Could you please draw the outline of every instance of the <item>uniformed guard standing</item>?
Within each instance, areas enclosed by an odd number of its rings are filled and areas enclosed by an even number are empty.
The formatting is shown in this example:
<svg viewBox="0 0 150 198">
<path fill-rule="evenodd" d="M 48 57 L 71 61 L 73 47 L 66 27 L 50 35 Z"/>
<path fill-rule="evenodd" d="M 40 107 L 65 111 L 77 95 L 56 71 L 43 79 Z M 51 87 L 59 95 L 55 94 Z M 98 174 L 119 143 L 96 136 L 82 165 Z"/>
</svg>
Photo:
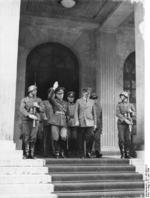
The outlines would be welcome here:
<svg viewBox="0 0 150 198">
<path fill-rule="evenodd" d="M 102 126 L 102 109 L 99 103 L 98 102 L 98 95 L 97 97 L 96 93 L 92 93 L 90 98 L 93 100 L 94 100 L 95 104 L 96 114 L 97 119 L 97 123 L 96 125 L 97 127 L 94 132 L 94 138 L 95 148 L 95 152 L 96 158 L 100 158 L 102 157 L 101 150 L 101 142 Z"/>
<path fill-rule="evenodd" d="M 130 154 L 131 138 L 132 128 L 133 124 L 133 120 L 132 118 L 135 114 L 135 109 L 133 104 L 129 103 L 129 99 L 128 92 L 123 91 L 120 95 L 121 100 L 122 101 L 117 104 L 116 113 L 116 115 L 118 119 L 117 125 L 118 127 L 118 133 L 119 145 L 121 156 L 121 158 L 130 158 Z"/>
<path fill-rule="evenodd" d="M 80 157 L 83 158 L 84 156 L 84 140 L 86 140 L 86 157 L 91 158 L 91 153 L 94 137 L 93 130 L 97 129 L 96 128 L 96 112 L 94 102 L 93 100 L 89 99 L 89 93 L 88 89 L 83 89 L 82 92 L 82 97 L 76 101 L 75 116 L 75 125 L 78 126 L 79 126 L 79 131 L 78 135 L 79 139 L 79 147 Z"/>
<path fill-rule="evenodd" d="M 28 96 L 22 99 L 21 102 L 20 106 L 22 130 L 24 146 L 24 154 L 25 154 L 24 158 L 34 158 L 34 151 L 35 143 L 37 138 L 37 134 L 39 126 L 40 116 L 40 112 L 44 112 L 44 107 L 41 99 L 37 97 L 37 87 L 34 85 L 32 85 L 28 87 Z"/>
<path fill-rule="evenodd" d="M 52 139 L 54 143 L 55 154 L 54 152 L 54 154 L 56 158 L 62 157 L 63 159 L 65 156 L 66 147 L 67 131 L 67 121 L 66 117 L 67 107 L 67 103 L 63 100 L 64 94 L 64 89 L 63 87 L 59 87 L 58 82 L 55 82 L 52 88 L 51 87 L 48 96 L 48 98 L 53 108 L 53 115 L 51 121 L 51 129 Z"/>
<path fill-rule="evenodd" d="M 68 133 L 68 137 L 69 153 L 70 151 L 72 155 L 77 155 L 78 150 L 77 137 L 77 127 L 75 125 L 75 120 L 74 116 L 75 112 L 75 101 L 74 103 L 75 97 L 75 92 L 71 91 L 70 90 L 67 94 L 67 117 Z"/>
</svg>

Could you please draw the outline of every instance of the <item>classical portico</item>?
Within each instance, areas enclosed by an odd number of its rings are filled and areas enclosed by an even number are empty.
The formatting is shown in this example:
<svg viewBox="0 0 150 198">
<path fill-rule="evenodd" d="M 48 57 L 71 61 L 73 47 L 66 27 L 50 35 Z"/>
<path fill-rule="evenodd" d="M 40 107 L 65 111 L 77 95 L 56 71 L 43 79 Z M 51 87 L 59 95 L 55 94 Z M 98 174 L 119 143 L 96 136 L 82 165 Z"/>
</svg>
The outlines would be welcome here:
<svg viewBox="0 0 150 198">
<path fill-rule="evenodd" d="M 137 150 L 144 151 L 144 121 L 148 127 L 146 129 L 149 133 L 149 109 L 145 108 L 146 116 L 146 120 L 144 117 L 144 59 L 144 53 L 149 56 L 150 43 L 149 34 L 146 37 L 146 44 L 149 48 L 145 48 L 143 37 L 143 3 L 132 3 L 128 0 L 121 1 L 115 0 L 110 1 L 100 0 L 79 0 L 76 6 L 72 8 L 63 8 L 59 2 L 57 5 L 57 0 L 36 0 L 0 0 L 0 7 L 0 116 L 0 196 L 14 198 L 27 197 L 32 198 L 47 198 L 76 197 L 144 197 L 144 183 L 142 175 L 144 173 L 144 160 L 139 154 L 136 159 L 119 159 L 119 156 L 108 156 L 118 152 L 118 144 L 115 111 L 116 105 L 119 99 L 118 95 L 123 88 L 129 88 L 132 96 L 132 101 L 136 104 L 137 114 L 137 134 L 134 139 Z M 73 86 L 80 96 L 80 92 L 83 87 L 92 87 L 98 94 L 103 110 L 103 120 L 102 151 L 105 157 L 101 159 L 54 159 L 50 158 L 29 160 L 23 160 L 22 141 L 18 138 L 20 137 L 19 118 L 19 109 L 20 101 L 25 95 L 27 85 L 36 81 L 39 89 L 40 97 L 45 100 L 46 94 L 41 91 L 47 89 L 55 78 L 57 79 L 69 89 Z M 131 79 L 125 76 L 126 67 L 132 69 Z M 149 145 L 148 138 L 146 135 L 146 149 Z M 149 96 L 146 95 L 146 104 L 149 104 Z M 149 12 L 150 4 L 146 8 L 147 13 Z M 149 19 L 145 21 L 149 27 Z M 149 73 L 149 66 L 146 72 Z"/>
<path fill-rule="evenodd" d="M 0 82 L 0 100 L 1 104 L 0 137 L 0 141 L 15 141 L 17 144 L 17 148 L 21 149 L 19 137 L 20 132 L 18 127 L 19 121 L 19 109 L 20 99 L 25 96 L 26 78 L 26 70 L 27 58 L 30 52 L 36 47 L 44 43 L 59 43 L 70 49 L 77 59 L 79 64 L 79 92 L 85 86 L 91 87 L 96 90 L 101 102 L 103 110 L 103 124 L 102 147 L 103 151 L 118 151 L 117 133 L 115 113 L 115 107 L 118 101 L 118 96 L 123 87 L 123 66 L 125 61 L 129 54 L 135 51 L 136 55 L 136 96 L 137 118 L 137 135 L 134 142 L 137 144 L 137 149 L 143 149 L 144 141 L 144 106 L 143 102 L 144 90 L 144 43 L 141 31 L 143 16 L 143 7 L 142 3 L 131 3 L 128 1 L 111 1 L 111 3 L 101 4 L 101 11 L 96 10 L 96 2 L 88 6 L 94 6 L 90 9 L 87 5 L 87 9 L 83 14 L 87 15 L 87 19 L 83 16 L 77 18 L 77 14 L 83 10 L 83 2 L 72 14 L 68 14 L 66 9 L 63 19 L 62 14 L 52 15 L 50 6 L 48 9 L 50 15 L 47 14 L 44 3 L 40 13 L 40 4 L 35 7 L 31 0 L 27 6 L 27 1 L 23 1 L 20 8 L 20 0 L 10 1 L 1 1 L 2 6 L 0 6 L 1 12 L 0 25 L 1 29 L 0 60 L 0 71 L 1 75 Z M 56 7 L 61 10 L 60 4 L 53 8 L 56 13 Z M 93 14 L 97 11 L 97 15 Z M 92 19 L 91 16 L 96 17 Z"/>
</svg>

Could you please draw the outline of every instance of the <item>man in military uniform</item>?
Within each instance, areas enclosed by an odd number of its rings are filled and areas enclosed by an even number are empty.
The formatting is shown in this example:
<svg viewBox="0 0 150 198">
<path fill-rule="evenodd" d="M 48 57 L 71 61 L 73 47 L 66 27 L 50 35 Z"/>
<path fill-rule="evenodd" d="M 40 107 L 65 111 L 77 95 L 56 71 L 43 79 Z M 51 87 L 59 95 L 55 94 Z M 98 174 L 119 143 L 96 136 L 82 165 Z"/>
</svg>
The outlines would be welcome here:
<svg viewBox="0 0 150 198">
<path fill-rule="evenodd" d="M 37 134 L 39 126 L 40 116 L 40 112 L 44 112 L 44 107 L 41 99 L 37 97 L 37 87 L 34 85 L 32 85 L 28 87 L 28 96 L 24 98 L 21 100 L 20 109 L 21 114 L 22 130 L 24 146 L 25 148 L 24 147 L 25 158 L 34 158 L 34 151 L 35 143 L 37 138 Z"/>
<path fill-rule="evenodd" d="M 47 120 L 44 120 L 44 129 L 43 133 L 44 131 L 43 136 L 44 136 L 43 139 L 43 144 L 44 156 L 46 157 L 48 156 L 48 152 L 49 152 L 47 147 L 49 147 L 49 149 L 53 152 L 54 152 L 53 143 L 51 136 L 51 120 L 53 116 L 53 110 L 52 106 L 48 100 L 44 100 L 43 103 L 45 108 L 45 112 Z"/>
<path fill-rule="evenodd" d="M 67 129 L 67 121 L 66 117 L 67 109 L 67 103 L 63 100 L 64 94 L 64 89 L 63 87 L 59 87 L 58 82 L 55 82 L 52 88 L 51 87 L 48 96 L 48 98 L 53 108 L 53 115 L 51 121 L 51 130 L 52 138 L 54 145 L 55 152 L 54 154 L 56 158 L 62 157 L 63 158 L 65 157 L 64 153 L 66 150 Z"/>
<path fill-rule="evenodd" d="M 82 92 L 82 97 L 76 101 L 75 116 L 75 125 L 78 126 L 79 126 L 79 135 L 78 133 L 79 139 L 79 147 L 80 157 L 83 158 L 84 156 L 84 140 L 86 140 L 86 157 L 90 158 L 91 157 L 91 153 L 94 137 L 93 130 L 97 129 L 96 128 L 96 112 L 94 102 L 93 100 L 89 99 L 89 94 L 88 89 L 83 89 Z"/>
<path fill-rule="evenodd" d="M 76 155 L 77 153 L 78 148 L 77 143 L 77 127 L 75 125 L 75 121 L 74 117 L 75 111 L 75 102 L 74 104 L 75 97 L 75 93 L 72 91 L 71 91 L 67 93 L 67 119 L 68 131 L 68 135 L 69 151 L 70 151 L 72 155 Z"/>
<path fill-rule="evenodd" d="M 123 91 L 120 95 L 121 102 L 118 103 L 116 109 L 116 115 L 118 119 L 117 125 L 118 127 L 118 133 L 119 145 L 121 156 L 121 158 L 130 158 L 130 154 L 131 138 L 132 128 L 133 124 L 133 120 L 132 118 L 135 114 L 135 109 L 133 104 L 129 103 L 129 99 L 128 92 Z"/>
<path fill-rule="evenodd" d="M 97 127 L 94 132 L 94 138 L 95 148 L 95 152 L 96 158 L 100 158 L 102 157 L 101 150 L 101 142 L 102 126 L 102 109 L 99 103 L 98 102 L 98 95 L 97 97 L 96 93 L 92 93 L 90 98 L 93 100 L 94 100 L 95 104 L 96 114 L 97 119 L 97 123 L 96 125 Z"/>
</svg>

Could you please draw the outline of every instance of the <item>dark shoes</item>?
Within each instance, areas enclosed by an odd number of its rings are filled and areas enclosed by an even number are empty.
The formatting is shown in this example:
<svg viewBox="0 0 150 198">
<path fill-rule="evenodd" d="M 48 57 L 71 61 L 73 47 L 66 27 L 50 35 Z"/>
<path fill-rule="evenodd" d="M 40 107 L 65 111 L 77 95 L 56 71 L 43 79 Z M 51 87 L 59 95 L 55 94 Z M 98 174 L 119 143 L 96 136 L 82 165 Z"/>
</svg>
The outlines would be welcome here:
<svg viewBox="0 0 150 198">
<path fill-rule="evenodd" d="M 102 154 L 97 151 L 94 153 L 96 154 L 96 158 L 102 158 Z"/>
<path fill-rule="evenodd" d="M 54 155 L 54 156 L 57 160 L 59 157 L 59 152 L 56 152 Z"/>
<path fill-rule="evenodd" d="M 54 157 L 57 159 L 61 158 L 65 158 L 66 157 L 64 153 L 65 152 L 59 152 L 61 153 L 57 152 L 54 154 Z"/>
<path fill-rule="evenodd" d="M 24 154 L 23 159 L 29 159 L 31 158 L 27 155 L 25 155 Z"/>
<path fill-rule="evenodd" d="M 125 154 L 125 158 L 124 156 L 125 159 L 130 159 L 130 155 Z"/>
<path fill-rule="evenodd" d="M 61 152 L 60 155 L 61 158 L 65 158 L 65 156 L 64 152 Z"/>
<path fill-rule="evenodd" d="M 30 155 L 29 158 L 30 159 L 35 159 L 34 155 Z"/>
<path fill-rule="evenodd" d="M 86 155 L 87 158 L 91 158 L 92 157 L 90 152 L 89 151 Z"/>
<path fill-rule="evenodd" d="M 25 155 L 24 154 L 23 159 L 35 159 L 34 155 Z"/>
</svg>

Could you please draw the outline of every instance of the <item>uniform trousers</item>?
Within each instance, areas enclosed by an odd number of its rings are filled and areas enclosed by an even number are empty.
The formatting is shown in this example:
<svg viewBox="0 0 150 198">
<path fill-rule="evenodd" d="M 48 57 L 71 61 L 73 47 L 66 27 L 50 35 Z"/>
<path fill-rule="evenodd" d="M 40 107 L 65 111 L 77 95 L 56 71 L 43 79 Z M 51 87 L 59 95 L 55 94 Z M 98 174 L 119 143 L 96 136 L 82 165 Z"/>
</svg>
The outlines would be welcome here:
<svg viewBox="0 0 150 198">
<path fill-rule="evenodd" d="M 36 121 L 36 125 L 37 126 L 33 127 L 33 122 L 32 120 L 30 121 L 24 121 L 22 124 L 23 135 L 23 139 L 25 144 L 32 143 L 30 142 L 34 143 L 36 142 L 39 125 L 39 123 L 40 122 Z"/>
<path fill-rule="evenodd" d="M 101 133 L 100 129 L 96 129 L 95 133 L 94 134 L 94 141 L 95 147 L 95 151 L 99 151 L 97 152 L 101 153 Z"/>
<path fill-rule="evenodd" d="M 62 151 L 66 150 L 66 146 L 67 132 L 67 128 L 63 126 L 61 126 L 51 125 L 51 135 L 54 146 L 53 144 L 54 151 L 53 149 L 54 154 L 55 152 L 59 152 L 61 148 L 61 152 Z"/>
<path fill-rule="evenodd" d="M 130 150 L 131 138 L 130 132 L 129 129 L 129 125 L 124 123 L 125 124 L 118 124 L 118 137 L 120 150 L 124 149 L 121 147 L 124 147 L 125 152 L 129 151 Z"/>
<path fill-rule="evenodd" d="M 79 141 L 79 151 L 80 155 L 84 155 L 84 140 L 86 140 L 86 153 L 90 153 L 92 149 L 93 142 L 94 140 L 93 127 L 81 127 L 80 126 L 78 135 Z"/>
<path fill-rule="evenodd" d="M 68 127 L 68 139 L 69 151 L 76 153 L 77 153 L 78 149 L 77 136 L 77 127 Z"/>
</svg>

